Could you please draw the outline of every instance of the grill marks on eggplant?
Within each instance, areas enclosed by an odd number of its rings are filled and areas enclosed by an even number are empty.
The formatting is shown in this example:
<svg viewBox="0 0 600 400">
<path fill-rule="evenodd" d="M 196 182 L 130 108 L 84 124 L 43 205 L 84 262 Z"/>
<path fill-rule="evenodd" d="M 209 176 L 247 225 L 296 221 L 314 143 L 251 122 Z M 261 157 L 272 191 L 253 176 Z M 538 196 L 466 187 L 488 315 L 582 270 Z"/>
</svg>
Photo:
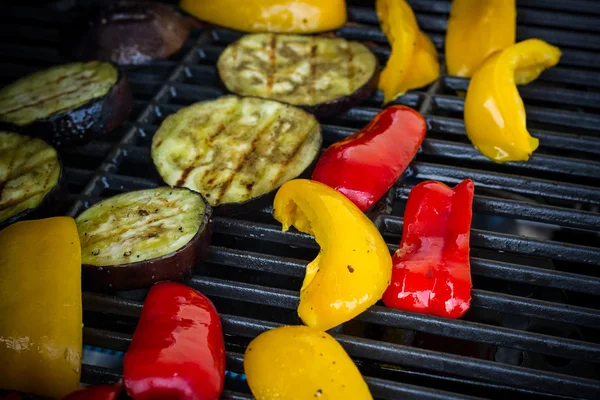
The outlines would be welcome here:
<svg viewBox="0 0 600 400">
<path fill-rule="evenodd" d="M 369 83 L 377 73 L 378 65 L 376 57 L 367 47 L 357 42 L 349 41 L 342 38 L 325 38 L 295 35 L 269 34 L 248 34 L 227 47 L 218 60 L 219 75 L 229 91 L 242 95 L 269 98 L 296 105 L 312 106 L 351 95 Z"/>
<path fill-rule="evenodd" d="M 9 123 L 21 126 L 27 125 L 37 120 L 45 118 L 78 108 L 92 100 L 106 95 L 117 81 L 118 75 L 117 71 L 111 64 L 95 62 L 77 63 L 59 66 L 30 75 L 15 82 L 0 91 L 0 120 Z"/>
<path fill-rule="evenodd" d="M 78 216 L 76 220 L 82 248 L 82 264 L 98 266 L 108 266 L 139 262 L 164 256 L 182 248 L 194 238 L 200 229 L 206 210 L 205 202 L 199 195 L 189 190 L 176 188 L 158 188 L 127 193 L 110 198 L 96 204 Z"/>
<path fill-rule="evenodd" d="M 39 207 L 45 199 L 46 195 L 58 185 L 61 174 L 61 167 L 56 150 L 41 140 L 9 132 L 0 132 L 0 224 L 5 221 L 27 210 Z"/>
<path fill-rule="evenodd" d="M 313 116 L 297 108 L 277 102 L 253 98 L 241 98 L 234 96 L 226 96 L 214 101 L 199 103 L 183 109 L 165 120 L 153 138 L 152 157 L 159 173 L 167 184 L 187 187 L 200 192 L 212 206 L 229 203 L 241 203 L 270 192 L 285 182 L 298 176 L 316 159 L 321 143 L 320 127 Z"/>
</svg>

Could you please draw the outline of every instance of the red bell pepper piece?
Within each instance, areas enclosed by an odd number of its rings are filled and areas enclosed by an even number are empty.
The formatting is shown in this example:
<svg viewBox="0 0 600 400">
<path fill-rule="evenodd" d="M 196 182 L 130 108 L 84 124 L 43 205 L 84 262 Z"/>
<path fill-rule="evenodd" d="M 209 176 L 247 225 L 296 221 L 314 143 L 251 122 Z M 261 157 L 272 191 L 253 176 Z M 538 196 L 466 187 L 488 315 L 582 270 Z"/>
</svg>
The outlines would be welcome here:
<svg viewBox="0 0 600 400">
<path fill-rule="evenodd" d="M 136 400 L 165 399 L 207 400 L 218 399 L 223 389 L 225 370 L 225 357 L 224 342 L 220 318 L 212 302 L 194 289 L 179 283 L 166 282 L 154 285 L 150 290 L 145 300 L 140 319 L 124 359 L 124 382 L 128 395 Z"/>
<path fill-rule="evenodd" d="M 118 397 L 122 390 L 122 383 L 118 381 L 118 383 L 106 385 L 99 385 L 87 387 L 73 392 L 66 396 L 61 399 L 64 400 L 114 400 Z"/>
<path fill-rule="evenodd" d="M 474 185 L 471 180 L 464 180 L 454 188 L 450 188 L 440 182 L 428 181 L 415 186 L 410 192 L 404 215 L 404 226 L 400 247 L 393 256 L 393 266 L 391 283 L 382 298 L 387 307 L 458 319 L 468 310 L 471 298 L 471 281 L 469 257 L 469 243 Z"/>
<path fill-rule="evenodd" d="M 363 211 L 367 209 L 383 196 L 390 187 L 397 181 L 417 152 L 424 138 L 427 128 L 425 120 L 417 111 L 405 106 L 390 106 L 383 110 L 366 126 L 354 134 L 330 146 L 323 154 L 319 160 L 313 172 L 312 179 L 323 183 L 335 189 L 346 196 Z"/>
</svg>

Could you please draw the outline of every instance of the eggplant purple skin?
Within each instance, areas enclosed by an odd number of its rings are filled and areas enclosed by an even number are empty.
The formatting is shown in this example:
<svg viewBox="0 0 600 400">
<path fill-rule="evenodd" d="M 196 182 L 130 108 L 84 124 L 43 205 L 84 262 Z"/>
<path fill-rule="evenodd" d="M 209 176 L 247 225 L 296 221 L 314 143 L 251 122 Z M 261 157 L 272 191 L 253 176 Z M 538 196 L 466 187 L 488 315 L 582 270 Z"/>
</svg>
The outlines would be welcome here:
<svg viewBox="0 0 600 400">
<path fill-rule="evenodd" d="M 190 241 L 183 247 L 169 254 L 159 257 L 142 261 L 112 266 L 98 266 L 86 264 L 82 264 L 82 284 L 84 289 L 100 291 L 128 290 L 146 288 L 159 281 L 180 281 L 192 275 L 195 267 L 206 258 L 211 239 L 213 218 L 212 209 L 203 197 L 206 206 L 204 216 L 198 231 Z"/>
<path fill-rule="evenodd" d="M 35 208 L 31 208 L 24 210 L 17 214 L 7 219 L 0 222 L 0 231 L 10 225 L 19 221 L 46 218 L 59 215 L 62 201 L 67 197 L 68 192 L 66 179 L 62 162 L 59 157 L 60 173 L 57 183 L 51 190 L 47 192 L 39 206 Z"/>
<path fill-rule="evenodd" d="M 351 108 L 359 105 L 369 98 L 377 89 L 379 78 L 380 63 L 376 59 L 375 71 L 369 80 L 358 89 L 350 95 L 344 96 L 338 98 L 314 105 L 298 105 L 290 104 L 296 107 L 300 108 L 314 115 L 319 120 L 325 119 L 339 115 Z M 230 93 L 238 96 L 242 96 L 237 93 L 229 91 L 218 73 L 218 87 L 225 93 Z M 254 96 L 245 96 L 249 98 Z M 274 101 L 280 100 L 268 99 Z"/>
<path fill-rule="evenodd" d="M 110 61 L 122 65 L 140 65 L 159 59 L 165 59 L 179 51 L 188 37 L 193 25 L 192 19 L 184 16 L 168 5 L 157 2 L 146 2 L 126 0 L 106 4 L 103 8 L 95 11 L 90 19 L 89 27 L 75 52 L 77 58 L 88 60 Z"/>
<path fill-rule="evenodd" d="M 30 124 L 23 126 L 7 123 L 1 123 L 0 128 L 42 139 L 57 149 L 81 145 L 98 138 L 120 126 L 129 118 L 133 105 L 133 97 L 124 73 L 118 71 L 117 81 L 106 95 L 91 100 L 78 108 L 37 120 Z"/>
</svg>

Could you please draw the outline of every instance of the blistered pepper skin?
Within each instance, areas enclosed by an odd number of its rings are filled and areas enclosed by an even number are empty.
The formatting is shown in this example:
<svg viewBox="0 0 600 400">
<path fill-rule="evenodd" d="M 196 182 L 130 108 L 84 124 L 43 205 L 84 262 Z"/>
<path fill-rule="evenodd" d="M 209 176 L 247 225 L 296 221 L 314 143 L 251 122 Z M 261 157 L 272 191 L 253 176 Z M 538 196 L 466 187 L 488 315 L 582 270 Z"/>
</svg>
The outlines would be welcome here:
<svg viewBox="0 0 600 400">
<path fill-rule="evenodd" d="M 219 316 L 212 302 L 199 292 L 180 283 L 172 282 L 163 282 L 154 285 L 150 290 L 145 300 L 141 316 L 124 359 L 124 385 L 129 396 L 136 400 L 175 399 L 198 400 L 215 400 L 219 398 L 223 389 L 225 369 L 225 355 L 223 335 Z"/>
<path fill-rule="evenodd" d="M 283 226 L 283 231 L 287 231 L 291 225 L 300 231 L 314 236 L 321 249 L 317 257 L 307 265 L 305 278 L 301 289 L 298 313 L 303 322 L 310 327 L 322 330 L 330 329 L 357 316 L 379 300 L 389 283 L 391 275 L 391 259 L 388 248 L 376 227 L 352 202 L 339 192 L 319 182 L 301 179 L 289 181 L 280 187 L 274 201 L 274 216 Z"/>
<path fill-rule="evenodd" d="M 426 181 L 414 187 L 410 192 L 405 211 L 402 240 L 399 248 L 393 257 L 392 282 L 383 296 L 383 301 L 388 307 L 450 318 L 457 318 L 463 315 L 469 308 L 471 296 L 471 281 L 469 255 L 469 242 L 474 186 L 472 180 L 464 180 L 454 188 L 450 188 L 440 182 Z"/>
<path fill-rule="evenodd" d="M 333 337 L 322 331 L 304 326 L 285 326 L 262 333 L 248 345 L 244 358 L 244 369 L 252 393 L 257 400 L 315 400 L 332 400 L 336 399 L 359 400 L 373 399 L 358 369 L 342 347 Z"/>
<path fill-rule="evenodd" d="M 475 71 L 490 54 L 515 44 L 516 32 L 516 7 L 515 0 L 453 0 L 447 28 L 445 43 L 445 59 L 449 75 L 464 77 L 471 77 Z"/>
<path fill-rule="evenodd" d="M 376 0 L 376 9 L 382 30 L 386 36 L 392 49 L 391 54 L 385 67 L 381 73 L 378 86 L 384 93 L 384 104 L 392 101 L 409 90 L 425 86 L 433 82 L 439 77 L 440 69 L 437 52 L 432 42 L 419 28 L 414 13 L 408 4 L 403 0 Z"/>
<path fill-rule="evenodd" d="M 303 33 L 312 33 L 328 31 L 339 28 L 346 22 L 347 16 L 345 0 L 247 0 L 243 1 L 233 0 L 182 0 L 180 4 L 181 8 L 201 20 L 236 30 L 247 32 Z"/>
<path fill-rule="evenodd" d="M 539 144 L 538 138 L 531 137 L 526 127 L 526 115 L 524 106 L 516 85 L 529 83 L 538 77 L 544 70 L 557 64 L 561 55 L 560 49 L 538 39 L 528 39 L 496 53 L 487 58 L 473 76 L 470 82 L 466 96 L 464 108 L 464 119 L 466 132 L 473 145 L 484 155 L 494 161 L 500 163 L 511 161 L 527 161 Z"/>
<path fill-rule="evenodd" d="M 79 388 L 82 350 L 81 256 L 80 242 L 74 220 L 69 217 L 56 217 L 47 219 L 19 222 L 0 231 L 0 388 L 25 392 L 55 398 L 61 397 Z"/>
<path fill-rule="evenodd" d="M 416 111 L 406 106 L 390 106 L 383 110 L 364 128 L 345 139 L 330 146 L 320 158 L 313 172 L 312 179 L 323 183 L 335 189 L 346 196 L 364 212 L 384 195 L 387 190 L 396 182 L 416 154 L 424 138 L 427 128 L 426 120 Z"/>
</svg>

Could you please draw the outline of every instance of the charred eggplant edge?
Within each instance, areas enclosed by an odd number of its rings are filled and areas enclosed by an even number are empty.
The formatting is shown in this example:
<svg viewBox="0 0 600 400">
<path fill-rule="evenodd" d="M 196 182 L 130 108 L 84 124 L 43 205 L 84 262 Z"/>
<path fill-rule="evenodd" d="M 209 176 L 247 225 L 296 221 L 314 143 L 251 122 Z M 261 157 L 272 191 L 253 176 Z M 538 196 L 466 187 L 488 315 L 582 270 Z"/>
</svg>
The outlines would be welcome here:
<svg viewBox="0 0 600 400">
<path fill-rule="evenodd" d="M 197 264 L 206 258 L 211 239 L 213 216 L 212 208 L 205 198 L 196 192 L 192 191 L 201 198 L 205 205 L 204 217 L 197 232 L 183 247 L 168 254 L 147 260 L 123 264 L 107 266 L 98 266 L 87 264 L 82 264 L 82 285 L 86 289 L 105 291 L 139 289 L 149 287 L 159 281 L 179 281 L 191 276 Z"/>
<path fill-rule="evenodd" d="M 34 121 L 27 125 L 22 126 L 6 122 L 0 122 L 0 129 L 42 139 L 57 149 L 81 145 L 98 138 L 120 126 L 128 119 L 133 107 L 133 97 L 125 73 L 113 63 L 109 63 L 117 70 L 117 80 L 108 92 L 103 96 L 92 99 L 86 103 L 74 109 Z"/>
</svg>

